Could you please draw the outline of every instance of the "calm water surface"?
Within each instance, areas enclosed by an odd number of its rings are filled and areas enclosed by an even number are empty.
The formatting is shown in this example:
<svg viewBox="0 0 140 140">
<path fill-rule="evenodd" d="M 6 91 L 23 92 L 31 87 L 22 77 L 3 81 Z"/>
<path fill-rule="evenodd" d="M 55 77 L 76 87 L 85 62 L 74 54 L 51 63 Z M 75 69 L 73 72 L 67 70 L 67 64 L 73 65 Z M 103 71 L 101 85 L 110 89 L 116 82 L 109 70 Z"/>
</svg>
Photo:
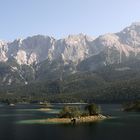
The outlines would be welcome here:
<svg viewBox="0 0 140 140">
<path fill-rule="evenodd" d="M 119 105 L 101 105 L 104 114 L 108 114 L 112 116 L 114 116 L 114 118 L 96 123 L 92 123 L 76 125 L 52 124 L 24 124 L 16 123 L 24 120 L 43 119 L 48 117 L 52 117 L 56 115 L 55 113 L 59 111 L 60 105 L 56 107 L 56 105 L 54 105 L 53 110 L 48 112 L 44 112 L 35 109 L 41 108 L 39 106 L 35 105 L 19 105 L 15 107 L 4 106 L 0 105 L 0 140 L 140 140 L 140 113 L 134 113 L 136 112 L 131 113 L 121 112 L 120 110 L 121 106 Z"/>
</svg>

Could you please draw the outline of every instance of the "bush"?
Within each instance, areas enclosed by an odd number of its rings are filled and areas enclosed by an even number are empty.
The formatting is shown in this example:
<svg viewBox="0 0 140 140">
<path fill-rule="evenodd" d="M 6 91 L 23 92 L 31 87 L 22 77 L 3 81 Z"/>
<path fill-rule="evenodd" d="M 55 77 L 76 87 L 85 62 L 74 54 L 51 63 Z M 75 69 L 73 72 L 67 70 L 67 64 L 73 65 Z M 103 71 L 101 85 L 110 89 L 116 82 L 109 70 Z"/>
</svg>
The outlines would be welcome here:
<svg viewBox="0 0 140 140">
<path fill-rule="evenodd" d="M 61 118 L 70 118 L 79 117 L 81 114 L 80 109 L 78 107 L 68 106 L 64 106 L 64 108 L 60 111 L 59 116 Z"/>
<path fill-rule="evenodd" d="M 88 110 L 88 112 L 90 116 L 93 115 L 98 115 L 100 112 L 100 107 L 97 105 L 93 103 L 94 104 L 87 104 L 89 105 L 85 106 L 85 110 Z"/>
</svg>

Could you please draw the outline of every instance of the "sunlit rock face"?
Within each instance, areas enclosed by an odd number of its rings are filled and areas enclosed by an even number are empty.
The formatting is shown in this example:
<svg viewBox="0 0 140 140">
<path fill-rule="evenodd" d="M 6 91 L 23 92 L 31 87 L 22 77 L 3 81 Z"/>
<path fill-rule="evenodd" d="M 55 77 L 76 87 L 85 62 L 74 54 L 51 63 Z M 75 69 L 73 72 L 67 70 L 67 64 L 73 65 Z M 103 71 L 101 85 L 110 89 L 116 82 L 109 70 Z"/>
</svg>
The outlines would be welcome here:
<svg viewBox="0 0 140 140">
<path fill-rule="evenodd" d="M 3 59 L 0 59 L 0 61 L 6 60 L 9 58 L 15 58 L 20 65 L 25 64 L 31 65 L 32 63 L 36 64 L 45 60 L 48 59 L 51 61 L 57 59 L 61 58 L 67 63 L 73 61 L 71 62 L 77 63 L 88 57 L 89 51 L 90 46 L 91 48 L 91 43 L 94 39 L 85 35 L 81 34 L 77 35 L 71 35 L 64 39 L 58 40 L 57 40 L 51 37 L 39 35 L 27 38 L 22 40 L 23 39 L 18 39 L 10 43 L 5 44 L 4 47 L 8 48 L 7 49 L 6 51 L 5 48 L 1 54 L 3 57 Z M 8 58 L 4 58 L 5 54 L 7 57 Z"/>
<path fill-rule="evenodd" d="M 67 37 L 63 39 L 57 40 L 52 37 L 47 36 L 39 35 L 34 36 L 23 39 L 17 39 L 12 42 L 8 42 L 0 41 L 0 60 L 1 62 L 5 62 L 10 59 L 15 59 L 19 65 L 24 65 L 22 64 L 30 65 L 37 64 L 45 60 L 49 60 L 50 62 L 54 60 L 62 59 L 65 64 L 73 63 L 73 64 L 77 65 L 82 61 L 90 57 L 91 57 L 103 54 L 102 53 L 106 54 L 105 58 L 104 63 L 111 63 L 122 62 L 124 57 L 126 59 L 133 56 L 139 58 L 140 50 L 140 23 L 133 23 L 132 25 L 117 33 L 111 33 L 100 36 L 96 38 L 87 36 L 87 35 L 82 34 L 74 35 L 70 35 Z"/>
<path fill-rule="evenodd" d="M 55 48 L 54 53 L 54 57 L 58 58 L 60 54 L 61 55 L 63 60 L 65 61 L 63 62 L 68 62 L 66 63 L 72 62 L 76 64 L 81 61 L 85 59 L 89 56 L 89 50 L 91 46 L 91 44 L 94 39 L 82 34 L 78 34 L 80 35 L 69 35 L 67 38 L 63 39 L 57 41 L 55 45 L 56 45 Z"/>
<path fill-rule="evenodd" d="M 131 26 L 127 27 L 121 31 L 117 33 L 110 33 L 96 37 L 91 37 L 84 34 L 70 35 L 68 37 L 58 40 L 52 37 L 40 35 L 37 35 L 23 39 L 17 39 L 11 42 L 8 42 L 0 40 L 0 85 L 4 85 L 21 84 L 19 83 L 27 84 L 31 81 L 36 80 L 37 78 L 42 80 L 46 74 L 46 78 L 51 79 L 51 78 L 56 79 L 61 78 L 62 75 L 69 75 L 77 72 L 86 71 L 91 71 L 96 70 L 101 67 L 112 64 L 118 64 L 136 60 L 139 61 L 140 59 L 140 23 L 133 23 Z M 126 67 L 122 69 L 116 69 L 123 71 Z"/>
<path fill-rule="evenodd" d="M 47 36 L 37 35 L 38 36 L 29 37 L 23 40 L 21 39 L 16 40 L 13 42 L 9 44 L 9 48 L 8 55 L 10 57 L 14 57 L 20 65 L 22 64 L 26 64 L 30 65 L 34 63 L 35 64 L 36 64 L 47 59 L 50 54 L 53 44 L 55 41 L 56 40 L 52 38 Z"/>
<path fill-rule="evenodd" d="M 8 58 L 6 55 L 7 51 L 8 51 L 8 47 L 6 42 L 2 41 L 0 41 L 0 61 L 2 62 L 6 62 Z"/>
</svg>

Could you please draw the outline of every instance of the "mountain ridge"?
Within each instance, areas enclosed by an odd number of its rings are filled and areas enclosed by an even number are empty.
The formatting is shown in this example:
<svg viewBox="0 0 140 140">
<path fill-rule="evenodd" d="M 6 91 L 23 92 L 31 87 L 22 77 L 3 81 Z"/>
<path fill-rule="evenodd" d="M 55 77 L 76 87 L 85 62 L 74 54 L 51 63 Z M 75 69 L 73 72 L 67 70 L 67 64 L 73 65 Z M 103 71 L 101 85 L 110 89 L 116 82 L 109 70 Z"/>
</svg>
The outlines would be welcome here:
<svg viewBox="0 0 140 140">
<path fill-rule="evenodd" d="M 52 60 L 60 58 L 60 57 L 68 63 L 71 61 L 77 64 L 81 61 L 91 56 L 99 54 L 102 51 L 110 51 L 105 53 L 112 53 L 111 51 L 118 51 L 120 54 L 120 61 L 122 61 L 122 55 L 126 55 L 124 56 L 128 57 L 131 55 L 135 55 L 135 56 L 140 53 L 140 32 L 139 34 L 140 28 L 140 24 L 138 23 L 133 23 L 132 25 L 117 33 L 110 33 L 94 38 L 83 34 L 73 35 L 69 35 L 68 37 L 61 39 L 58 40 L 52 37 L 40 35 L 37 35 L 23 39 L 17 39 L 12 42 L 10 42 L 0 41 L 0 61 L 5 63 L 8 59 L 12 58 L 16 59 L 17 63 L 21 65 L 24 64 L 31 65 L 34 63 L 36 64 L 48 59 Z"/>
<path fill-rule="evenodd" d="M 140 23 L 133 23 L 132 25 L 127 27 L 121 31 L 116 33 L 110 33 L 96 37 L 91 37 L 87 35 L 82 34 L 74 35 L 69 35 L 68 37 L 58 40 L 52 37 L 40 35 L 37 35 L 23 39 L 17 39 L 11 42 L 0 41 L 0 85 L 5 85 L 9 86 L 16 85 L 27 85 L 33 82 L 48 81 L 62 81 L 67 77 L 72 76 L 70 75 L 86 72 L 97 71 L 102 68 L 112 65 L 118 65 L 116 69 L 122 71 L 132 69 L 132 66 L 130 69 L 129 65 L 125 66 L 125 63 L 136 61 L 140 60 Z M 118 64 L 123 64 L 121 66 Z"/>
</svg>

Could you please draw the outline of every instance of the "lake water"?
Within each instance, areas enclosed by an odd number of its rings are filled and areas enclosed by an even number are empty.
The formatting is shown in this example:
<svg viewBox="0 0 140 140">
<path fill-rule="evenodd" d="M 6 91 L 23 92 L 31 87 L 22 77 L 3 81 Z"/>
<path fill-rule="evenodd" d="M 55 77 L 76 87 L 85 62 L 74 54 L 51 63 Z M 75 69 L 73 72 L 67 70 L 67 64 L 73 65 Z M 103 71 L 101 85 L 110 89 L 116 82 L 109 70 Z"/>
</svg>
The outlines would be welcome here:
<svg viewBox="0 0 140 140">
<path fill-rule="evenodd" d="M 69 124 L 39 124 L 31 123 L 27 124 L 21 123 L 19 123 L 26 120 L 43 119 L 44 119 L 48 117 L 52 117 L 56 115 L 55 113 L 58 112 L 60 105 L 58 105 L 57 108 L 55 104 L 54 106 L 54 110 L 47 112 L 40 111 L 35 109 L 41 108 L 39 106 L 35 105 L 20 105 L 13 107 L 6 106 L 0 105 L 0 140 L 140 140 L 140 113 L 130 112 L 132 113 L 122 112 L 120 110 L 121 106 L 119 105 L 101 105 L 104 114 L 108 114 L 114 117 L 114 118 L 106 120 L 100 122 L 83 124 L 73 125 Z"/>
</svg>

